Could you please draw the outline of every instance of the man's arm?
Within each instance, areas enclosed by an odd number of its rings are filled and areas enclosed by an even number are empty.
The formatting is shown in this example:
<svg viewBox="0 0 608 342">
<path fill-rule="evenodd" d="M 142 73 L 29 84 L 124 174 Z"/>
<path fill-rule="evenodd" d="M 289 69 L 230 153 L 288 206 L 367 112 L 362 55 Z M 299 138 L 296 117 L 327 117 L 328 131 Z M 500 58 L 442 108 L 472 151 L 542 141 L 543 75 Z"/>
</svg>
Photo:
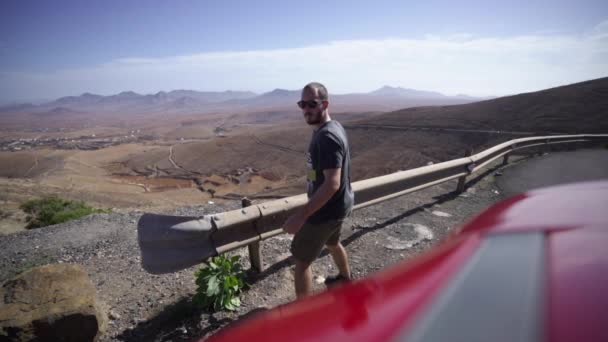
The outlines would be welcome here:
<svg viewBox="0 0 608 342">
<path fill-rule="evenodd" d="M 324 177 L 324 181 L 321 185 L 309 200 L 307 204 L 303 208 L 303 214 L 307 218 L 318 210 L 325 205 L 338 190 L 341 184 L 341 168 L 334 169 L 329 169 L 323 170 Z"/>
<path fill-rule="evenodd" d="M 341 168 L 337 168 L 333 169 L 329 169 L 323 170 L 324 177 L 324 181 L 321 185 L 309 200 L 305 206 L 294 213 L 286 222 L 283 227 L 284 230 L 289 233 L 294 234 L 302 227 L 308 217 L 324 206 L 338 190 L 341 184 Z"/>
</svg>

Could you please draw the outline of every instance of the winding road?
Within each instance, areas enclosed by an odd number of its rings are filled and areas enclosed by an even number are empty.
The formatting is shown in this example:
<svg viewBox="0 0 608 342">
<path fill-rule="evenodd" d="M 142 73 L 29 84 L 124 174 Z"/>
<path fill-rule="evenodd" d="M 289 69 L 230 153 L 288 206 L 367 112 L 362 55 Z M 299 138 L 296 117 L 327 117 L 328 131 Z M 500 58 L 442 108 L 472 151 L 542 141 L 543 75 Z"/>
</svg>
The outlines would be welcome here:
<svg viewBox="0 0 608 342">
<path fill-rule="evenodd" d="M 526 136 L 530 136 L 535 134 L 534 132 L 489 130 L 460 129 L 452 128 L 435 127 L 413 126 L 403 126 L 381 125 L 350 124 L 346 124 L 343 126 L 347 129 L 374 129 L 387 130 L 410 131 L 415 131 L 419 130 L 426 131 L 449 132 L 458 133 L 477 133 L 498 134 L 509 135 Z M 559 134 L 557 133 L 547 133 L 550 134 Z"/>
<path fill-rule="evenodd" d="M 567 183 L 608 179 L 608 149 L 590 149 L 574 151 L 550 153 L 541 157 L 533 158 L 527 160 L 516 164 L 511 165 L 503 170 L 502 176 L 496 179 L 497 184 L 502 190 L 505 195 L 512 195 L 537 188 Z"/>
</svg>

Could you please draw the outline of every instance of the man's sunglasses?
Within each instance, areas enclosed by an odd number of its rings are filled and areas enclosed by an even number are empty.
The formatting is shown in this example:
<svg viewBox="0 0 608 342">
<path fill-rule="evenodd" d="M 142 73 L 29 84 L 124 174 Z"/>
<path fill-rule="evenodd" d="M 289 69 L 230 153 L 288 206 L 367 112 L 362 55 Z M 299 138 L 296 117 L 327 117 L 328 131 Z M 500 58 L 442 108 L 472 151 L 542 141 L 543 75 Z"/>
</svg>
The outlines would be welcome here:
<svg viewBox="0 0 608 342">
<path fill-rule="evenodd" d="M 311 100 L 309 101 L 298 101 L 297 104 L 299 108 L 304 109 L 308 107 L 308 108 L 313 109 L 319 106 L 322 102 L 323 101 Z"/>
</svg>

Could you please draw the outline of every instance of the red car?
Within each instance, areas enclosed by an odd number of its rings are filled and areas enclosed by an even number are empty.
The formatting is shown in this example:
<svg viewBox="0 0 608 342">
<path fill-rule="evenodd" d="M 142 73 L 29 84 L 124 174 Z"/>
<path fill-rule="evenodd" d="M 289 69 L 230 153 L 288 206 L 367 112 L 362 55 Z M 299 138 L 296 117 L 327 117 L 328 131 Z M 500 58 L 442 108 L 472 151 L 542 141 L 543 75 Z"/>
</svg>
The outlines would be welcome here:
<svg viewBox="0 0 608 342">
<path fill-rule="evenodd" d="M 493 206 L 476 217 L 443 243 L 426 254 L 355 282 L 259 314 L 211 337 L 209 341 L 394 341 L 608 341 L 608 180 L 559 186 L 535 190 L 512 197 Z"/>
</svg>

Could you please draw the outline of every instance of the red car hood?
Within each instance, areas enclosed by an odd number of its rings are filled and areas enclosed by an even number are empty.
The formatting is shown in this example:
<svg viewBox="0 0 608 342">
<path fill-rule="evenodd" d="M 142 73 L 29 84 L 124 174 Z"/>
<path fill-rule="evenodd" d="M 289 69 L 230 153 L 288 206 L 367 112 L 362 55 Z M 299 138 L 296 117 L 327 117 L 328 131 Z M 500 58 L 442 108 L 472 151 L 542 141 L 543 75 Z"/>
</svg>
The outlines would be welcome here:
<svg viewBox="0 0 608 342">
<path fill-rule="evenodd" d="M 505 341 L 608 341 L 608 329 L 603 328 L 608 319 L 608 296 L 605 289 L 608 282 L 608 180 L 544 188 L 514 196 L 491 207 L 470 221 L 440 245 L 420 256 L 358 281 L 259 314 L 211 337 L 210 341 L 375 341 L 397 340 L 418 341 L 462 340 Z"/>
</svg>

